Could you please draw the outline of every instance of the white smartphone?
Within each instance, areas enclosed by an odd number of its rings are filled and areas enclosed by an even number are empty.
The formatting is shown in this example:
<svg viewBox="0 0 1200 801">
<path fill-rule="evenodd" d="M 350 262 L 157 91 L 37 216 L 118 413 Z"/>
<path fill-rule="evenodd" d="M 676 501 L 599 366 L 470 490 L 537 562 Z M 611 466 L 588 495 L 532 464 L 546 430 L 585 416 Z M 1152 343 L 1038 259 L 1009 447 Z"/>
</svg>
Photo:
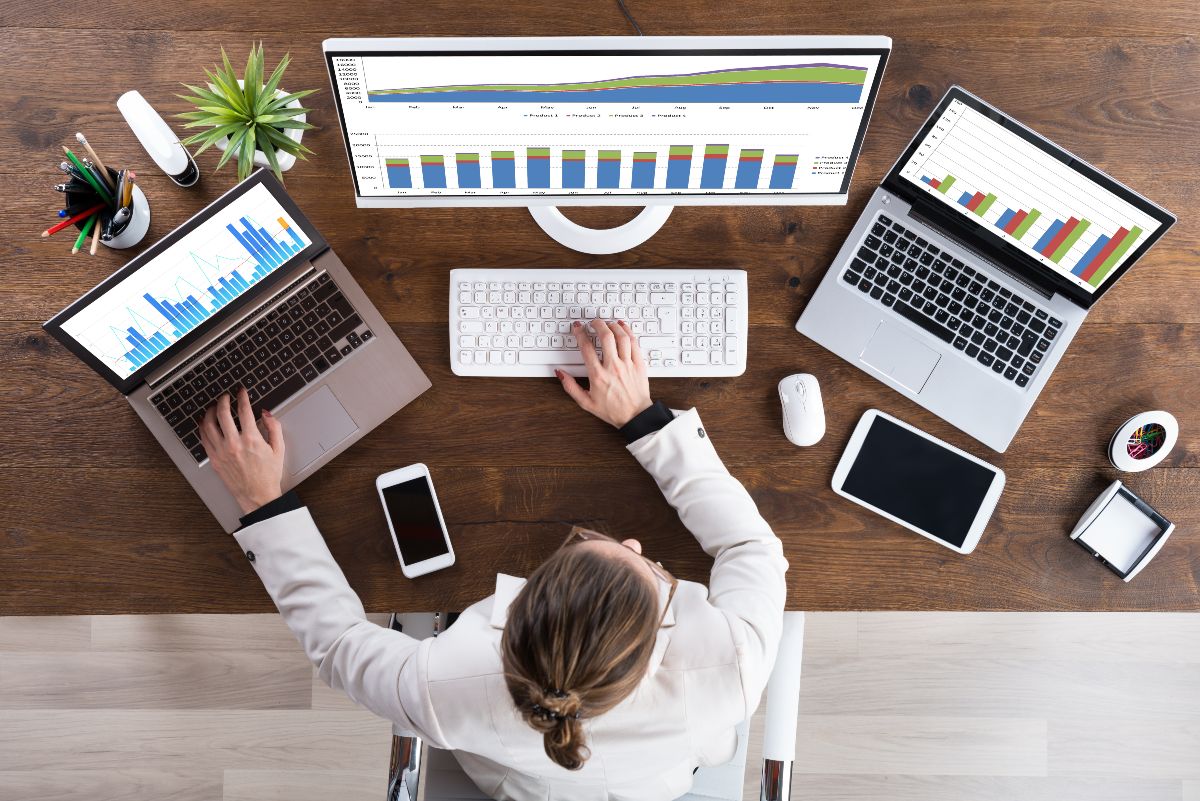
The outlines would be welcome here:
<svg viewBox="0 0 1200 801">
<path fill-rule="evenodd" d="M 419 463 L 380 475 L 376 482 L 403 575 L 413 578 L 453 565 L 455 557 L 427 466 Z"/>
<path fill-rule="evenodd" d="M 832 486 L 835 492 L 919 534 L 959 553 L 966 554 L 974 550 L 994 510 L 1005 484 L 1005 475 L 1002 470 L 885 413 L 871 408 L 859 421 L 835 470 Z"/>
</svg>

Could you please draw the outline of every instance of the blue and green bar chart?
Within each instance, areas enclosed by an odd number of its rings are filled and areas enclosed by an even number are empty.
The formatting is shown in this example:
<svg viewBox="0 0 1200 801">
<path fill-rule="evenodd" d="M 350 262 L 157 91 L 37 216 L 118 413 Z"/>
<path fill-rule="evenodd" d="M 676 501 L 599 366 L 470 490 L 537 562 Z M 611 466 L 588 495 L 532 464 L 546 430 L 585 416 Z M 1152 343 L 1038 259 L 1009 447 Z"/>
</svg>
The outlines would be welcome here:
<svg viewBox="0 0 1200 801">
<path fill-rule="evenodd" d="M 1066 215 L 1066 219 L 1054 218 L 1034 236 L 1029 233 L 1042 217 L 1042 212 L 1035 208 L 1026 209 L 1006 207 L 991 224 L 1013 239 L 1018 241 L 1092 286 L 1098 286 L 1142 235 L 1143 229 L 1135 225 L 1121 226 L 1112 234 L 1099 234 L 1069 268 L 1063 261 L 1072 248 L 1092 229 L 1093 223 L 1086 218 Z M 998 200 L 998 196 L 992 192 L 974 191 L 949 192 L 958 179 L 953 175 L 948 174 L 938 180 L 923 174 L 919 180 L 982 219 Z"/>
<path fill-rule="evenodd" d="M 701 149 L 688 145 L 674 145 L 659 151 L 533 147 L 518 150 L 500 150 L 417 155 L 414 160 L 420 167 L 421 185 L 427 189 L 650 189 L 685 190 L 758 189 L 763 171 L 764 149 L 733 149 L 727 144 L 708 144 Z M 768 168 L 766 189 L 789 190 L 795 184 L 799 154 L 775 154 Z M 387 182 L 391 189 L 412 189 L 415 183 L 409 157 L 385 158 Z M 524 161 L 523 181 L 519 180 L 518 164 Z M 447 159 L 454 158 L 454 171 L 447 171 Z"/>
<path fill-rule="evenodd" d="M 215 280 L 204 281 L 217 269 L 212 259 L 193 253 L 189 254 L 196 269 L 196 274 L 176 278 L 176 298 L 158 297 L 149 291 L 141 296 L 165 323 L 147 327 L 145 331 L 133 326 L 127 327 L 124 336 L 130 347 L 124 357 L 136 368 L 144 365 L 173 342 L 181 338 L 246 291 L 254 284 L 287 262 L 296 254 L 304 250 L 307 244 L 283 217 L 278 218 L 279 232 L 273 235 L 244 215 L 238 221 L 240 227 L 231 223 L 224 226 L 246 253 L 237 260 L 240 266 L 216 275 Z M 136 313 L 130 310 L 131 319 Z M 170 340 L 164 333 L 170 332 Z"/>
</svg>

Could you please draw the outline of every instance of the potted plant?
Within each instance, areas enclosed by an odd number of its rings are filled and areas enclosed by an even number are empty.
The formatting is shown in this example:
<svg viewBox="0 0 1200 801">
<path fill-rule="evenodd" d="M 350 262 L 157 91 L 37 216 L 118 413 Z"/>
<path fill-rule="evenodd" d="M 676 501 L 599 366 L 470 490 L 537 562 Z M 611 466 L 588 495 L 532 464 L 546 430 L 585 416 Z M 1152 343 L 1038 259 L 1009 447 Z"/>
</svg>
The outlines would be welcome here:
<svg viewBox="0 0 1200 801">
<path fill-rule="evenodd" d="M 185 128 L 208 128 L 185 139 L 183 145 L 200 144 L 195 156 L 214 144 L 224 152 L 217 165 L 218 170 L 235 155 L 239 181 L 245 179 L 256 166 L 269 166 L 282 182 L 282 174 L 311 151 L 301 143 L 303 131 L 315 127 L 306 122 L 306 113 L 311 110 L 301 107 L 300 100 L 318 90 L 289 93 L 279 88 L 279 83 L 290 61 L 290 53 L 284 56 L 264 84 L 264 52 L 261 42 L 251 47 L 243 79 L 238 78 L 225 51 L 221 50 L 223 66 L 205 71 L 208 81 L 207 88 L 183 84 L 193 95 L 177 95 L 195 106 L 196 110 L 178 114 L 187 121 Z"/>
</svg>

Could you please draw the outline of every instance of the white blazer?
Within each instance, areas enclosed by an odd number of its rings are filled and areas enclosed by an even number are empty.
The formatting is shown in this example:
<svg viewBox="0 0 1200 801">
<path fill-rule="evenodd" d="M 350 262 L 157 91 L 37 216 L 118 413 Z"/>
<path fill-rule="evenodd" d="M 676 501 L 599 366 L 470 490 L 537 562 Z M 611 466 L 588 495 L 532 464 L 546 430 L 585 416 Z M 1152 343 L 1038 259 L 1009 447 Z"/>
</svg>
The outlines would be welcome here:
<svg viewBox="0 0 1200 801">
<path fill-rule="evenodd" d="M 508 606 L 524 580 L 498 575 L 496 594 L 471 606 L 442 635 L 420 641 L 367 621 L 363 606 L 329 552 L 307 509 L 300 509 L 251 525 L 235 534 L 279 610 L 327 684 L 436 747 L 452 750 L 477 787 L 499 801 L 537 799 L 548 801 L 666 801 L 689 791 L 694 767 L 728 762 L 736 746 L 735 726 L 753 714 L 772 668 L 781 634 L 787 565 L 780 543 L 741 484 L 725 470 L 694 409 L 628 446 L 714 562 L 708 586 L 681 581 L 659 634 L 648 674 L 632 695 L 608 713 L 583 723 L 591 756 L 580 771 L 565 770 L 545 756 L 541 736 L 526 725 L 514 708 L 503 678 L 499 646 Z"/>
</svg>

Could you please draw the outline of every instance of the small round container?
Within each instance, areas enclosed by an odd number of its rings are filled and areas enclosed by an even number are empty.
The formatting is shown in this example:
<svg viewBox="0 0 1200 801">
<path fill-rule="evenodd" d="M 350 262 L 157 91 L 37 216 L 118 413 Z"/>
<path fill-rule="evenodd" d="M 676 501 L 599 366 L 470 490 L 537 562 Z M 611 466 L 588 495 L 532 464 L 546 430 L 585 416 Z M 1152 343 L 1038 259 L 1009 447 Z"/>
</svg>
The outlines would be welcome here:
<svg viewBox="0 0 1200 801">
<path fill-rule="evenodd" d="M 112 249 L 125 249 L 138 244 L 145 236 L 148 231 L 150 222 L 150 208 L 147 199 L 139 184 L 133 184 L 130 219 L 115 229 L 110 239 L 101 238 L 100 243 Z M 102 200 L 92 191 L 76 193 L 64 193 L 66 207 L 91 205 Z M 109 207 L 99 211 L 97 223 L 103 224 L 108 221 L 114 213 Z M 108 171 L 115 181 L 120 174 L 109 167 Z M 82 220 L 74 224 L 76 229 L 82 229 L 86 221 Z"/>
<path fill-rule="evenodd" d="M 1147 470 L 1161 463 L 1172 449 L 1178 440 L 1179 426 L 1175 417 L 1168 412 L 1159 410 L 1144 412 L 1133 416 L 1118 428 L 1109 443 L 1109 460 L 1115 468 L 1128 472 L 1139 472 Z"/>
</svg>

